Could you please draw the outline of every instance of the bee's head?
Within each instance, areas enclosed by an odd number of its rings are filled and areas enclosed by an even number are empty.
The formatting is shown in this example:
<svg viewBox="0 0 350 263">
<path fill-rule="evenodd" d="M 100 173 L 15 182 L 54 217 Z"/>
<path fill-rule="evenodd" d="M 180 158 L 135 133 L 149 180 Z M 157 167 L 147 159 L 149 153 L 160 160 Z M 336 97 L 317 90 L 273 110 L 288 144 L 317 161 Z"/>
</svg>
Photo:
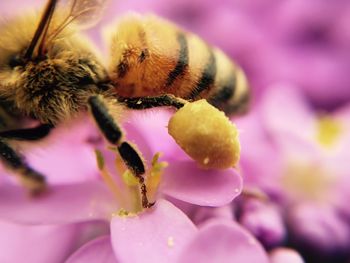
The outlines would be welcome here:
<svg viewBox="0 0 350 263">
<path fill-rule="evenodd" d="M 45 30 L 40 28 L 42 21 L 37 14 L 20 16 L 0 25 L 0 96 L 13 102 L 16 107 L 25 114 L 35 117 L 44 122 L 54 122 L 60 118 L 64 118 L 76 111 L 90 91 L 87 87 L 97 83 L 106 77 L 106 73 L 84 38 L 75 34 L 74 26 L 70 25 L 59 32 L 58 36 L 50 38 L 54 34 L 49 30 L 57 30 L 56 20 L 59 21 L 59 15 L 55 15 L 55 20 L 51 21 L 51 26 Z"/>
</svg>

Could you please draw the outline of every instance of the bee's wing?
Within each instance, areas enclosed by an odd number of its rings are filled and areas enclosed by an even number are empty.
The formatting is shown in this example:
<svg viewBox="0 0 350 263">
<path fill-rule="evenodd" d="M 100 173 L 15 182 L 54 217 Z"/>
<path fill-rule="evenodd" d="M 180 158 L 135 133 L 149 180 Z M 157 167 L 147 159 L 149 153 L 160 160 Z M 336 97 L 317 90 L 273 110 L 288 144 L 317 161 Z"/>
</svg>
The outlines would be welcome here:
<svg viewBox="0 0 350 263">
<path fill-rule="evenodd" d="M 87 27 L 94 25 L 100 18 L 107 2 L 107 0 L 47 0 L 47 3 L 40 21 L 28 48 L 25 54 L 25 59 L 33 59 L 34 56 L 42 56 L 51 44 L 68 25 L 75 23 Z M 59 15 L 57 18 L 56 12 L 59 8 Z M 53 26 L 52 24 L 52 20 L 56 21 Z M 58 7 L 59 3 L 63 6 Z"/>
<path fill-rule="evenodd" d="M 87 28 L 91 27 L 97 23 L 100 19 L 107 4 L 108 0 L 56 0 L 60 14 L 58 25 L 50 32 L 47 38 L 47 42 L 50 42 L 58 37 L 59 34 L 68 26 L 73 23 L 79 26 L 79 28 Z M 52 3 L 54 0 L 51 0 Z"/>
<path fill-rule="evenodd" d="M 102 16 L 104 10 L 108 1 L 109 0 L 60 0 L 59 3 L 60 5 L 64 6 L 63 10 L 67 10 L 65 16 L 64 23 L 61 25 L 66 26 L 74 21 L 78 26 L 87 28 L 92 26 L 98 22 Z"/>
</svg>

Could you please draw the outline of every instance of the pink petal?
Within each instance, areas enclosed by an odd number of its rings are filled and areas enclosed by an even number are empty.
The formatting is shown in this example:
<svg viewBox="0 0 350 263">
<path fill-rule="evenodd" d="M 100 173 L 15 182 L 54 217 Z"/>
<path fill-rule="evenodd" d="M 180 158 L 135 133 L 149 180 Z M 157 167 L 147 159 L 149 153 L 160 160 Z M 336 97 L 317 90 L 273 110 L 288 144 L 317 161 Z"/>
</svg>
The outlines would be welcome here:
<svg viewBox="0 0 350 263">
<path fill-rule="evenodd" d="M 77 236 L 76 225 L 74 224 L 55 226 L 48 226 L 44 225 L 38 226 L 32 226 L 18 225 L 11 223 L 0 221 L 0 251 L 1 249 L 0 258 L 0 262 L 16 262 L 39 263 L 61 263 L 71 252 L 74 247 Z"/>
<path fill-rule="evenodd" d="M 48 137 L 37 142 L 23 143 L 19 145 L 27 160 L 30 165 L 46 176 L 49 183 L 75 183 L 98 178 L 99 174 L 94 150 L 95 146 L 87 141 L 100 136 L 99 132 L 90 119 L 83 115 L 73 121 L 60 125 L 51 132 Z"/>
<path fill-rule="evenodd" d="M 103 236 L 91 241 L 83 246 L 78 250 L 71 256 L 69 258 L 65 263 L 84 263 L 89 262 L 110 263 L 116 263 L 117 261 L 115 256 L 113 250 L 111 243 L 110 236 Z"/>
<path fill-rule="evenodd" d="M 265 92 L 261 107 L 263 121 L 266 129 L 271 132 L 284 134 L 287 133 L 296 134 L 304 138 L 311 138 L 315 133 L 314 129 L 315 129 L 314 117 L 311 110 L 301 93 L 295 87 L 284 84 L 280 84 L 274 86 L 267 90 Z"/>
<path fill-rule="evenodd" d="M 28 153 L 26 158 L 33 168 L 45 175 L 49 184 L 75 183 L 98 178 L 99 174 L 97 167 L 95 154 L 94 152 L 94 148 L 86 144 L 80 143 L 71 144 L 69 145 L 65 143 L 61 143 L 48 146 L 44 148 L 34 149 L 34 148 Z"/>
<path fill-rule="evenodd" d="M 314 163 L 321 162 L 322 158 L 322 153 L 317 145 L 301 137 L 296 134 L 275 134 L 275 140 L 278 144 L 279 152 L 282 157 L 283 161 L 287 162 L 287 164 L 292 163 L 300 163 L 305 165 L 309 165 Z"/>
<path fill-rule="evenodd" d="M 161 186 L 161 190 L 163 193 L 180 200 L 199 205 L 208 206 L 221 206 L 229 203 L 242 192 L 242 178 L 234 169 L 224 170 L 206 170 L 198 168 L 193 161 L 169 161 L 169 166 L 164 173 L 164 179 Z"/>
<path fill-rule="evenodd" d="M 202 227 L 196 236 L 192 240 L 182 253 L 178 261 L 184 263 L 189 262 L 199 262 L 203 263 L 210 262 L 232 262 L 237 263 L 258 262 L 260 263 L 269 262 L 267 255 L 263 248 L 258 241 L 239 225 L 233 221 L 213 220 Z"/>
<path fill-rule="evenodd" d="M 173 113 L 165 108 L 160 108 L 158 109 L 153 109 L 147 110 L 140 112 L 141 111 L 132 112 L 128 113 L 128 119 L 124 122 L 123 126 L 127 132 L 127 138 L 139 145 L 141 151 L 144 151 L 145 157 L 149 154 L 151 159 L 155 153 L 160 152 L 166 154 L 164 157 L 165 159 L 172 155 L 172 152 L 177 148 L 179 148 L 174 140 L 168 133 L 167 128 L 169 119 Z M 142 146 L 146 143 L 147 147 Z"/>
<path fill-rule="evenodd" d="M 98 181 L 92 181 L 83 183 L 67 185 L 61 185 L 51 186 L 48 191 L 41 196 L 33 198 L 29 197 L 25 192 L 23 188 L 10 185 L 2 185 L 0 188 L 0 218 L 20 223 L 29 224 L 50 224 L 67 223 L 102 219 L 106 220 L 110 217 L 111 213 L 118 209 L 118 205 L 110 192 L 102 182 Z"/>
<path fill-rule="evenodd" d="M 142 214 L 132 217 L 122 217 L 116 216 L 112 219 L 111 226 L 112 245 L 118 260 L 122 262 L 164 262 L 165 259 L 168 262 L 173 262 L 177 256 L 189 242 L 196 232 L 196 228 L 192 222 L 187 217 L 187 216 L 169 202 L 164 200 L 159 200 L 153 208 L 146 211 Z"/>
<path fill-rule="evenodd" d="M 205 223 L 210 220 L 217 219 L 222 219 L 233 220 L 234 218 L 234 214 L 231 205 L 229 205 L 218 207 L 213 207 L 193 206 L 192 204 L 192 210 L 189 215 L 191 219 L 197 226 Z"/>
<path fill-rule="evenodd" d="M 246 116 L 237 120 L 236 123 L 239 128 L 240 132 L 241 150 L 240 167 L 242 170 L 242 174 L 244 178 L 245 186 L 256 187 L 266 190 L 272 187 L 276 189 L 281 186 L 275 184 L 280 176 L 280 172 L 282 168 L 282 157 L 278 149 L 264 129 L 261 122 L 262 121 L 258 111 L 254 111 Z"/>
</svg>

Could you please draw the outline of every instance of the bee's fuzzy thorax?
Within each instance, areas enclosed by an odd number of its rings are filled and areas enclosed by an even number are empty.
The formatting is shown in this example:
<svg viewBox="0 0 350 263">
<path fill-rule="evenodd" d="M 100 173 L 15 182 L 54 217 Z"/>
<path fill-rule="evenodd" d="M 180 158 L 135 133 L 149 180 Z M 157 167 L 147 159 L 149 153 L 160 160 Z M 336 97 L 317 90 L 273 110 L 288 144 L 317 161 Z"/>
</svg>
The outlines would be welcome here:
<svg viewBox="0 0 350 263">
<path fill-rule="evenodd" d="M 17 20 L 5 22 L 0 28 L 4 34 L 0 34 L 0 81 L 2 85 L 0 87 L 1 96 L 12 102 L 22 114 L 36 118 L 45 123 L 57 123 L 62 120 L 70 118 L 86 106 L 87 97 L 94 93 L 99 92 L 96 86 L 99 82 L 104 82 L 107 78 L 107 74 L 101 63 L 84 37 L 78 34 L 74 34 L 74 27 L 70 27 L 66 29 L 55 39 L 47 45 L 47 54 L 42 58 L 37 61 L 29 61 L 12 68 L 9 60 L 24 53 L 30 42 L 38 22 L 38 18 L 32 15 L 20 17 Z M 53 29 L 56 23 L 53 20 Z"/>
</svg>

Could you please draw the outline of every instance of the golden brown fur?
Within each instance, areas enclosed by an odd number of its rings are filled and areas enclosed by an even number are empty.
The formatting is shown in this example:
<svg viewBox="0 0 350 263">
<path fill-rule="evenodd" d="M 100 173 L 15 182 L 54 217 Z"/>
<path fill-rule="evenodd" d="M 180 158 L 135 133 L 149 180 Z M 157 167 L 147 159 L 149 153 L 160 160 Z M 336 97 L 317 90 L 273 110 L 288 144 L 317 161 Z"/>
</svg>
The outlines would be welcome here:
<svg viewBox="0 0 350 263">
<path fill-rule="evenodd" d="M 158 17 L 150 15 L 146 16 L 130 15 L 120 19 L 117 25 L 108 29 L 108 37 L 112 34 L 109 69 L 111 78 L 117 88 L 117 93 L 126 97 L 154 96 L 168 93 L 187 99 L 194 100 L 205 98 L 215 105 L 229 112 L 241 109 L 247 104 L 249 95 L 249 87 L 242 70 L 236 65 L 224 54 L 219 50 L 210 46 L 194 34 L 184 31 L 173 24 Z"/>
<path fill-rule="evenodd" d="M 47 51 L 46 58 L 17 65 L 15 67 L 11 66 L 11 60 L 21 56 L 26 51 L 38 24 L 39 20 L 38 15 L 33 14 L 24 16 L 5 22 L 0 25 L 0 97 L 13 104 L 17 112 L 25 116 L 33 117 L 44 123 L 50 123 L 55 124 L 62 120 L 69 118 L 75 115 L 78 111 L 86 106 L 87 97 L 97 92 L 95 87 L 91 85 L 102 81 L 107 77 L 104 68 L 92 51 L 86 39 L 75 32 L 72 26 L 62 32 L 50 45 Z"/>
</svg>

